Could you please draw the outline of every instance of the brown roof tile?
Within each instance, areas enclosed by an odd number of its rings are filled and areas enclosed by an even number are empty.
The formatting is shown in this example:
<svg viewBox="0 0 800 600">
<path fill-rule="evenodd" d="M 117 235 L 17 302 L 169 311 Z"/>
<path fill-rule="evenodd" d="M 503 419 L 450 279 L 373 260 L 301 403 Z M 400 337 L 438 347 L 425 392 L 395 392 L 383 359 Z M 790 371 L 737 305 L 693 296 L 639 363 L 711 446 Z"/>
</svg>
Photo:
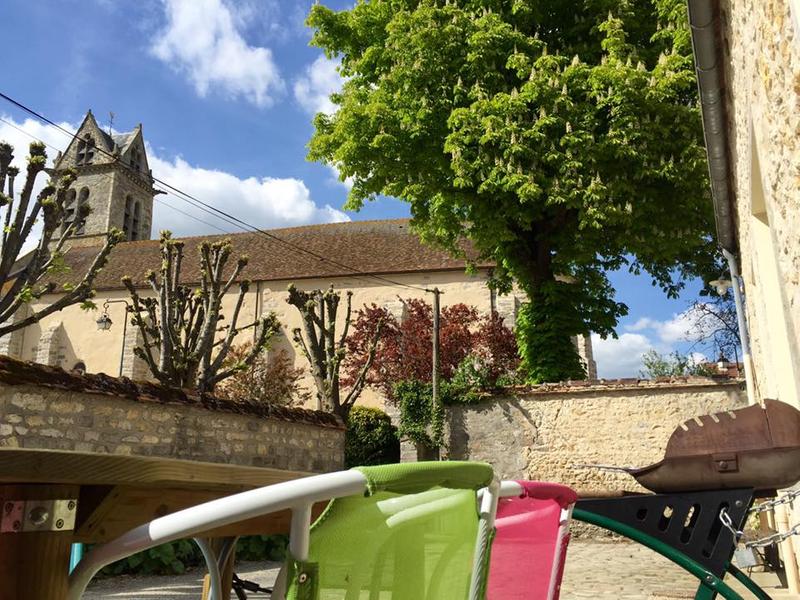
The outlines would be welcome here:
<svg viewBox="0 0 800 600">
<path fill-rule="evenodd" d="M 175 404 L 192 406 L 212 411 L 301 423 L 323 427 L 343 429 L 342 421 L 334 414 L 320 411 L 274 405 L 258 402 L 241 402 L 199 395 L 187 390 L 177 390 L 146 382 L 135 382 L 125 377 L 115 378 L 102 373 L 81 375 L 70 373 L 60 368 L 16 360 L 6 356 L 0 356 L 0 382 L 9 385 L 32 385 L 92 394 L 108 395 L 144 403 Z"/>
<path fill-rule="evenodd" d="M 340 266 L 313 256 L 259 233 L 249 233 L 183 238 L 186 243 L 181 281 L 195 284 L 199 278 L 198 247 L 203 240 L 214 241 L 230 238 L 234 247 L 233 257 L 247 255 L 250 260 L 242 275 L 253 281 L 266 281 L 355 276 L 354 271 L 374 275 L 385 275 L 422 272 L 464 270 L 465 262 L 443 251 L 422 243 L 409 229 L 409 220 L 358 221 L 269 230 L 270 234 L 284 241 L 344 265 Z M 96 279 L 95 288 L 99 290 L 121 288 L 120 279 L 126 275 L 131 276 L 138 287 L 143 285 L 145 272 L 158 267 L 159 240 L 124 242 L 115 248 L 106 267 Z M 84 274 L 97 253 L 97 247 L 76 247 L 67 251 L 67 262 L 74 274 Z M 53 279 L 59 284 L 72 280 L 75 276 L 61 275 Z"/>
</svg>

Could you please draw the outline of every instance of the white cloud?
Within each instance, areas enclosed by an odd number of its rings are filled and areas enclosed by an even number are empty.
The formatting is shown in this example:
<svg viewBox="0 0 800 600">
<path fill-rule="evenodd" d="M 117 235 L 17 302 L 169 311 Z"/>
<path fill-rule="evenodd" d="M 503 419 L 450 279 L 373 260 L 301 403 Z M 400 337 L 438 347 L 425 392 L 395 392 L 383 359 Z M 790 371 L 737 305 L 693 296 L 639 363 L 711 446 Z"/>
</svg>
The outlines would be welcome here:
<svg viewBox="0 0 800 600">
<path fill-rule="evenodd" d="M 598 334 L 592 334 L 591 338 L 594 358 L 597 364 L 599 377 L 604 378 L 637 377 L 642 367 L 642 357 L 648 351 L 654 348 L 652 341 L 645 335 L 634 333 L 623 333 L 616 339 L 610 338 L 603 340 Z"/>
<path fill-rule="evenodd" d="M 193 166 L 181 158 L 167 160 L 149 153 L 149 161 L 155 176 L 215 207 L 230 213 L 256 227 L 263 228 L 282 227 L 312 223 L 345 221 L 349 219 L 346 214 L 327 205 L 321 207 L 316 204 L 303 181 L 293 178 L 259 177 L 240 178 L 227 172 Z M 208 214 L 202 213 L 174 196 L 158 196 L 165 200 L 155 204 L 153 229 L 154 233 L 161 229 L 169 229 L 179 236 L 218 232 L 211 228 L 188 218 L 163 204 L 167 204 L 196 215 L 204 220 L 228 230 L 233 228 Z"/>
<path fill-rule="evenodd" d="M 220 89 L 232 98 L 241 97 L 258 106 L 265 106 L 271 103 L 275 94 L 283 90 L 283 82 L 269 48 L 248 45 L 236 26 L 237 13 L 233 12 L 220 0 L 163 0 L 167 24 L 154 38 L 151 48 L 152 53 L 176 71 L 186 74 L 200 96 L 204 96 L 212 89 Z"/>
<path fill-rule="evenodd" d="M 15 182 L 15 199 L 18 199 L 26 178 L 26 170 L 29 145 L 35 138 L 39 139 L 50 145 L 46 149 L 48 156 L 48 166 L 52 166 L 57 151 L 52 148 L 65 148 L 70 139 L 62 132 L 49 125 L 44 125 L 34 119 L 27 119 L 19 123 L 15 122 L 10 116 L 2 115 L 3 121 L 0 121 L 0 140 L 11 144 L 14 149 L 14 157 L 11 164 L 20 169 L 20 173 Z M 24 244 L 20 254 L 24 254 L 35 247 L 41 234 L 41 222 L 38 222 L 32 230 L 31 234 Z M 44 173 L 40 173 L 37 178 L 33 189 L 32 198 L 36 197 L 48 181 L 48 176 Z M 71 131 L 75 129 L 74 125 L 67 123 L 58 124 Z M 0 211 L 0 215 L 4 218 L 5 211 Z M 4 194 L 9 190 L 3 189 Z"/>
<path fill-rule="evenodd" d="M 343 180 L 341 179 L 341 175 L 339 169 L 335 166 L 327 165 L 332 174 L 331 181 L 336 184 L 344 186 L 348 190 L 352 189 L 354 181 L 352 177 L 348 177 Z"/>
<path fill-rule="evenodd" d="M 609 378 L 638 376 L 643 367 L 641 360 L 644 353 L 652 349 L 663 355 L 668 355 L 675 351 L 685 352 L 687 344 L 699 342 L 708 337 L 713 329 L 714 323 L 702 318 L 702 314 L 696 312 L 697 308 L 690 308 L 682 312 L 673 314 L 672 318 L 663 321 L 644 316 L 624 327 L 625 332 L 616 339 L 601 340 L 596 334 L 592 336 L 594 356 L 598 366 L 599 376 Z M 708 362 L 707 354 L 691 350 L 688 354 L 689 360 L 695 364 Z"/>
<path fill-rule="evenodd" d="M 330 95 L 341 90 L 344 80 L 337 71 L 340 62 L 320 56 L 312 63 L 306 67 L 303 75 L 295 80 L 293 88 L 295 99 L 308 113 L 315 114 L 320 112 L 328 114 L 334 113 L 338 107 L 330 100 Z"/>
<path fill-rule="evenodd" d="M 634 323 L 625 327 L 627 331 L 636 332 L 651 331 L 661 343 L 668 345 L 684 342 L 698 341 L 702 336 L 695 326 L 698 318 L 693 309 L 691 308 L 679 313 L 673 314 L 671 319 L 661 321 L 647 317 L 640 318 Z"/>
<path fill-rule="evenodd" d="M 320 206 L 314 201 L 308 188 L 301 179 L 270 176 L 239 177 L 224 171 L 194 166 L 181 158 L 165 158 L 148 146 L 148 160 L 154 176 L 198 198 L 204 202 L 229 213 L 256 227 L 268 228 L 350 220 L 346 214 L 328 205 Z M 161 229 L 170 229 L 178 236 L 200 235 L 220 232 L 216 229 L 173 210 L 171 206 L 230 232 L 239 231 L 235 226 L 226 223 L 172 196 L 159 195 L 155 204 L 153 227 L 154 236 Z M 65 149 L 70 139 L 54 128 L 29 119 L 18 123 L 10 117 L 1 115 L 9 124 L 0 121 L 0 139 L 11 143 L 15 150 L 14 164 L 23 170 L 15 186 L 18 194 L 24 182 L 24 169 L 28 146 L 33 139 L 22 130 L 58 148 Z M 40 173 L 35 193 L 45 185 L 48 176 Z M 26 249 L 34 246 L 41 230 L 36 229 Z M 66 130 L 75 131 L 79 124 L 61 123 Z M 51 164 L 57 150 L 47 148 Z"/>
</svg>

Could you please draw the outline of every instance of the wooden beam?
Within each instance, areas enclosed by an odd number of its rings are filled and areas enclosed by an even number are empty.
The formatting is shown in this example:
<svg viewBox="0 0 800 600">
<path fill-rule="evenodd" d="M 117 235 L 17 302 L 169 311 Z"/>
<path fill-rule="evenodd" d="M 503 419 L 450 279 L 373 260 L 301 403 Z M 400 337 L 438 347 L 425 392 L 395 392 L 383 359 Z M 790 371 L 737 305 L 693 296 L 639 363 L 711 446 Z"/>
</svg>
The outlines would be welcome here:
<svg viewBox="0 0 800 600">
<path fill-rule="evenodd" d="M 101 485 L 118 485 L 133 484 L 143 486 L 170 486 L 228 489 L 238 486 L 244 489 L 269 485 L 308 476 L 310 473 L 272 468 L 248 467 L 227 464 L 147 457 L 73 452 L 67 451 L 0 448 L 0 483 L 22 483 Z"/>
</svg>

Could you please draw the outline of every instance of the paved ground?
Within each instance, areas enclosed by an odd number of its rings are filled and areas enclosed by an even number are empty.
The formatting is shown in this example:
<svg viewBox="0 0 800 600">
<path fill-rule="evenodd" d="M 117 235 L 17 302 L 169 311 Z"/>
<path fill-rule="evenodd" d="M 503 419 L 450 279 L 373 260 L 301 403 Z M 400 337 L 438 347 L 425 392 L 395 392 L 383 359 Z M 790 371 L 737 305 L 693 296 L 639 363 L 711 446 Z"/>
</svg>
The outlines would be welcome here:
<svg viewBox="0 0 800 600">
<path fill-rule="evenodd" d="M 625 600 L 673 600 L 693 598 L 695 587 L 692 578 L 665 559 L 640 546 L 626 543 L 577 541 L 570 544 L 562 592 L 562 600 L 579 600 L 591 598 L 601 598 Z M 138 578 L 120 577 L 98 581 L 83 598 L 87 600 L 115 599 L 120 600 L 198 600 L 202 586 L 202 573 L 195 572 L 183 576 Z M 241 577 L 256 581 L 262 585 L 270 585 L 277 572 L 277 565 L 273 562 L 266 571 L 263 564 L 243 563 L 237 570 Z M 800 600 L 800 598 L 777 588 L 777 578 L 769 573 L 753 575 L 775 600 Z M 257 600 L 267 596 L 254 594 L 250 598 Z"/>
</svg>

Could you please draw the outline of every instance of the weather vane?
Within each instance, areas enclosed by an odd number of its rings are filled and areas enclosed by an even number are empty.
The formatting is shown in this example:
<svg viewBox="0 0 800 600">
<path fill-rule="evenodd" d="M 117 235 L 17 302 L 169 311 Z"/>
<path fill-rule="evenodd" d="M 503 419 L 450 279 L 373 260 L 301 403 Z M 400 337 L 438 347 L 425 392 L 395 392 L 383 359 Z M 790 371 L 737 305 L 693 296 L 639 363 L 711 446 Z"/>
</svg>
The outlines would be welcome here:
<svg viewBox="0 0 800 600">
<path fill-rule="evenodd" d="M 109 111 L 109 135 L 112 135 L 113 129 L 113 121 L 115 116 L 114 112 Z"/>
</svg>

